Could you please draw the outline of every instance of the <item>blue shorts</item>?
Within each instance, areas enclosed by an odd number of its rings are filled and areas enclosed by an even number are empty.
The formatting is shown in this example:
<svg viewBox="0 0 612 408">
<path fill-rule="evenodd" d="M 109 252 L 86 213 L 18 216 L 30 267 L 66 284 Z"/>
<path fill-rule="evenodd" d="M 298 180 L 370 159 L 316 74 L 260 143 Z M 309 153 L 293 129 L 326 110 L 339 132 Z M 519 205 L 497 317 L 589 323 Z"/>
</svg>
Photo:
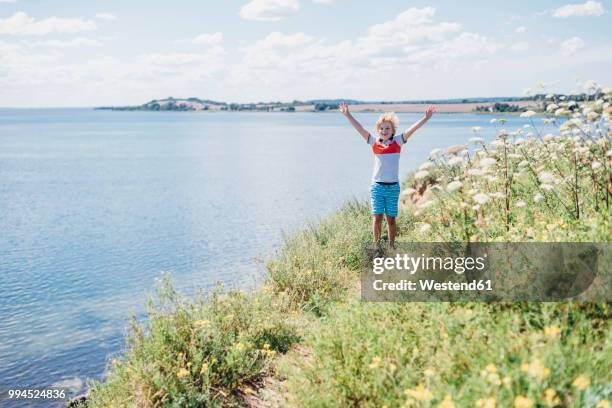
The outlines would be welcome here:
<svg viewBox="0 0 612 408">
<path fill-rule="evenodd" d="M 388 185 L 379 184 L 374 182 L 372 185 L 370 190 L 371 194 L 371 211 L 373 215 L 381 214 L 385 214 L 392 217 L 396 217 L 398 212 L 398 203 L 400 192 L 400 187 L 399 183 Z"/>
</svg>

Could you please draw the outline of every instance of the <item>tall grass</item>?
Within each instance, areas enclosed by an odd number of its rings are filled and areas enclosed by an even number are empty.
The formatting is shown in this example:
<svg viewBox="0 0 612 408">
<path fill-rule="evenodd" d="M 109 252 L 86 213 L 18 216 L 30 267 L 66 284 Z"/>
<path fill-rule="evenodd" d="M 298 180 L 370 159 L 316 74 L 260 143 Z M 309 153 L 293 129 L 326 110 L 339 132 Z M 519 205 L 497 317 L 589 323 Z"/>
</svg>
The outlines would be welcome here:
<svg viewBox="0 0 612 408">
<path fill-rule="evenodd" d="M 243 406 L 245 393 L 256 393 L 264 376 L 279 375 L 286 380 L 282 398 L 287 406 L 308 407 L 536 407 L 606 407 L 612 396 L 612 338 L 609 303 L 378 303 L 363 303 L 357 299 L 358 273 L 367 260 L 364 248 L 371 240 L 369 207 L 365 204 L 352 202 L 322 222 L 287 238 L 281 252 L 268 263 L 269 278 L 260 290 L 252 294 L 218 291 L 193 301 L 184 300 L 166 283 L 149 306 L 147 322 L 133 324 L 126 353 L 110 364 L 105 382 L 94 383 L 87 404 L 92 407 L 168 407 Z M 544 119 L 558 125 L 558 134 L 541 135 L 535 125 L 511 131 L 500 124 L 496 140 L 486 145 L 478 135 L 471 139 L 474 148 L 461 147 L 432 153 L 430 160 L 403 184 L 405 204 L 398 221 L 399 241 L 611 241 L 610 196 L 612 189 L 609 111 L 612 91 L 607 91 L 595 102 L 581 105 L 550 99 L 546 107 L 552 116 Z M 523 113 L 533 121 L 533 112 Z"/>
</svg>

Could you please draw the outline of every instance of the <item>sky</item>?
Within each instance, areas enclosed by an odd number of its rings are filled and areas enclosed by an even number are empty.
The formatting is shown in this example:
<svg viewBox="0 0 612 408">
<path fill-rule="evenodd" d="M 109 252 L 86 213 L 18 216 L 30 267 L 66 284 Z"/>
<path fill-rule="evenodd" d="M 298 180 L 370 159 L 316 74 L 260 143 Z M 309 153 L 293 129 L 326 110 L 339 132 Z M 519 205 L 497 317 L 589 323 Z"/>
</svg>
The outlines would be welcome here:
<svg viewBox="0 0 612 408">
<path fill-rule="evenodd" d="M 147 0 L 0 0 L 0 107 L 64 107 L 141 104 L 153 99 L 194 97 L 231 102 L 286 101 L 325 98 L 342 98 L 375 101 L 500 96 L 518 96 L 531 92 L 578 92 L 588 79 L 605 86 L 612 86 L 612 3 L 604 1 L 458 1 L 346 0 L 181 0 L 167 1 Z"/>
</svg>

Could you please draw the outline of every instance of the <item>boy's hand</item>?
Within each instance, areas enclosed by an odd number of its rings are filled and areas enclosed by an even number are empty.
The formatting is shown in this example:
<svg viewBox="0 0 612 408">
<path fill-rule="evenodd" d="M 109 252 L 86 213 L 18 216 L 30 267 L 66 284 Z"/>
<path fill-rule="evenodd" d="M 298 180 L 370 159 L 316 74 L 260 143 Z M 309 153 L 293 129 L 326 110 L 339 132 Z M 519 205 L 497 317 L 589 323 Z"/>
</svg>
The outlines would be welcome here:
<svg viewBox="0 0 612 408">
<path fill-rule="evenodd" d="M 347 103 L 345 102 L 343 102 L 339 104 L 339 109 L 343 115 L 348 116 L 349 114 L 349 108 Z"/>
<path fill-rule="evenodd" d="M 436 111 L 436 107 L 432 105 L 428 106 L 425 112 L 425 116 L 428 121 L 433 115 Z"/>
</svg>

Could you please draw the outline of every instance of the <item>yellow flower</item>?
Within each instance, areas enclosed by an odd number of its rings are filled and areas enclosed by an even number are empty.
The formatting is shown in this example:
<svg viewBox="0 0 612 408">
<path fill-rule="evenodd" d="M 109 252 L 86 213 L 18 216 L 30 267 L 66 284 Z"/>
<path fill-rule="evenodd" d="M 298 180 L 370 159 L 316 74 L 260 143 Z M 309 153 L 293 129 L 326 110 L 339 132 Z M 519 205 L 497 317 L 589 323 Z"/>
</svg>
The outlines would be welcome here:
<svg viewBox="0 0 612 408">
<path fill-rule="evenodd" d="M 209 367 L 208 363 L 203 363 L 201 368 L 200 373 L 203 374 L 207 371 Z"/>
<path fill-rule="evenodd" d="M 482 399 L 478 399 L 476 403 L 477 408 L 495 408 L 496 406 L 496 399 L 493 397 L 490 397 Z"/>
<path fill-rule="evenodd" d="M 514 403 L 514 407 L 517 408 L 529 408 L 533 407 L 533 402 L 530 398 L 520 395 L 515 398 Z"/>
<path fill-rule="evenodd" d="M 424 375 L 428 377 L 431 377 L 435 375 L 435 371 L 432 369 L 429 368 L 424 370 Z"/>
<path fill-rule="evenodd" d="M 396 371 L 397 367 L 395 364 L 391 363 L 389 365 L 389 369 L 392 373 Z"/>
<path fill-rule="evenodd" d="M 269 345 L 271 344 L 265 343 L 264 342 L 263 349 L 265 350 L 269 350 L 271 346 Z"/>
<path fill-rule="evenodd" d="M 195 321 L 194 322 L 194 326 L 199 327 L 204 327 L 209 325 L 210 323 L 210 321 L 208 320 L 197 320 Z"/>
<path fill-rule="evenodd" d="M 595 408 L 610 408 L 611 406 L 610 402 L 606 399 L 602 400 L 601 400 L 597 403 Z"/>
<path fill-rule="evenodd" d="M 189 373 L 188 369 L 182 368 L 178 370 L 177 376 L 178 378 L 182 378 L 188 375 Z"/>
<path fill-rule="evenodd" d="M 240 343 L 242 342 L 238 342 L 234 344 L 234 348 L 239 351 L 241 351 L 245 348 L 244 344 Z"/>
<path fill-rule="evenodd" d="M 511 378 L 507 376 L 502 379 L 503 384 L 507 387 L 510 387 L 511 385 Z"/>
<path fill-rule="evenodd" d="M 419 354 L 420 350 L 419 351 L 418 347 L 415 346 L 412 351 L 413 356 L 417 356 Z"/>
<path fill-rule="evenodd" d="M 534 361 L 527 365 L 526 369 L 524 368 L 525 363 L 521 366 L 522 370 L 527 372 L 531 376 L 542 380 L 546 378 L 550 375 L 550 369 L 544 366 L 539 359 L 535 359 Z"/>
<path fill-rule="evenodd" d="M 421 384 L 414 389 L 415 390 L 409 389 L 407 389 L 403 392 L 408 396 L 414 398 L 415 400 L 422 401 L 429 401 L 433 398 L 433 394 Z"/>
<path fill-rule="evenodd" d="M 585 390 L 590 384 L 590 379 L 584 375 L 580 375 L 573 381 L 572 385 L 578 389 L 579 390 Z"/>
<path fill-rule="evenodd" d="M 559 327 L 555 326 L 546 326 L 544 329 L 544 333 L 546 337 L 553 338 L 557 337 L 561 333 L 561 329 Z"/>
<path fill-rule="evenodd" d="M 555 406 L 560 404 L 560 400 L 558 396 L 556 395 L 556 391 L 553 389 L 549 388 L 545 390 L 545 396 L 544 398 L 548 406 Z"/>
<path fill-rule="evenodd" d="M 438 405 L 438 408 L 457 408 L 452 400 L 452 399 L 451 395 L 446 395 L 445 399 Z"/>
<path fill-rule="evenodd" d="M 497 369 L 495 365 L 491 363 L 485 367 L 485 368 L 487 372 L 492 373 L 496 373 L 497 371 Z"/>
<path fill-rule="evenodd" d="M 379 367 L 381 360 L 381 358 L 376 356 L 377 357 L 373 357 L 371 363 L 369 364 L 369 368 L 373 369 Z"/>
</svg>

